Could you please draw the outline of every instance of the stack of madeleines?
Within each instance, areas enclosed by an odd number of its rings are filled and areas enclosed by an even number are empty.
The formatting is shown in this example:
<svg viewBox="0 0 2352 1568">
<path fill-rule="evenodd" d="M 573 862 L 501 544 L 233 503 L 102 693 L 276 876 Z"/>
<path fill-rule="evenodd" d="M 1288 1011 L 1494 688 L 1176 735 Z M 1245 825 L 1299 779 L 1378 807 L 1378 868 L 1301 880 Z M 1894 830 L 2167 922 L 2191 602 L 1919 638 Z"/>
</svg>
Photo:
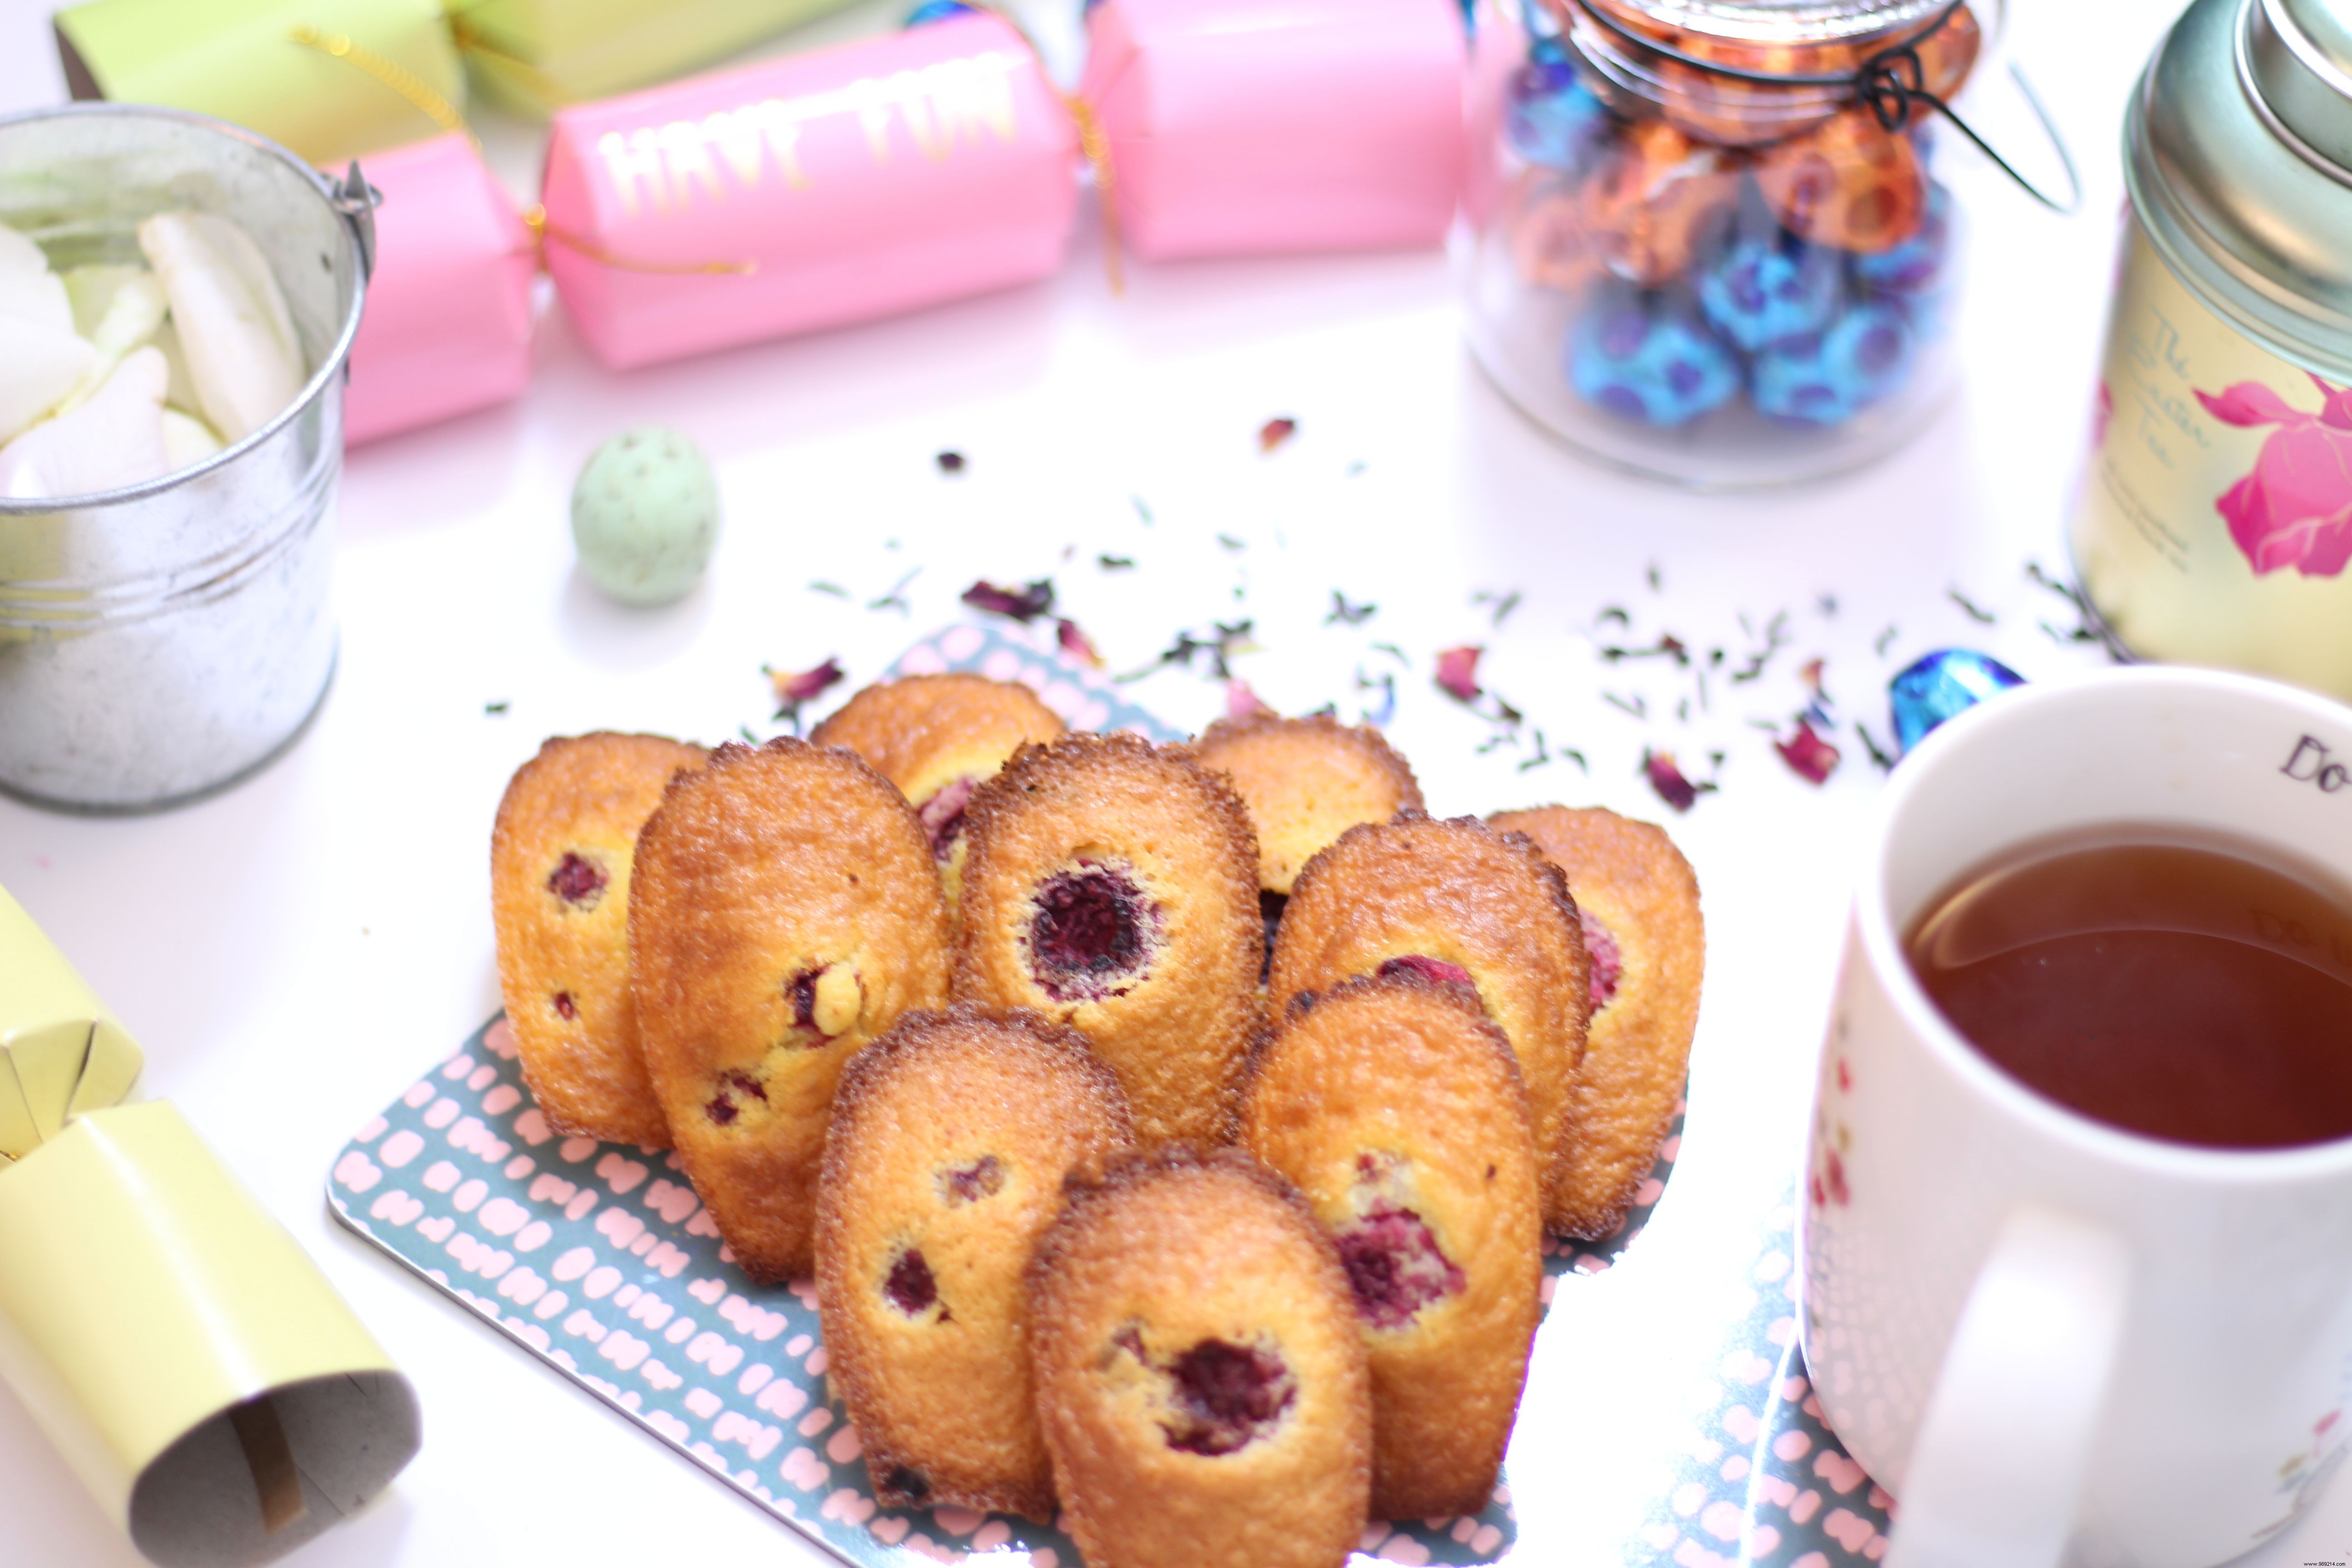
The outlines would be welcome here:
<svg viewBox="0 0 2352 1568">
<path fill-rule="evenodd" d="M 502 991 L 527 1079 L 550 1124 L 569 1134 L 675 1149 L 737 1263 L 755 1279 L 815 1277 L 827 1354 L 885 1505 L 953 1505 L 1061 1520 L 1094 1568 L 1201 1563 L 1324 1568 L 1344 1563 L 1369 1519 L 1475 1513 L 1488 1501 L 1513 1423 L 1540 1304 L 1542 1235 L 1602 1237 L 1619 1226 L 1672 1123 L 1696 1018 L 1704 944 L 1696 879 L 1662 830 L 1602 810 L 1551 807 L 1440 821 L 1427 816 L 1412 771 L 1372 728 L 1268 716 L 1214 724 L 1189 747 L 1066 729 L 1027 688 L 951 673 L 870 686 L 803 740 L 716 748 L 609 732 L 549 742 L 509 784 L 493 837 L 493 888 Z"/>
</svg>

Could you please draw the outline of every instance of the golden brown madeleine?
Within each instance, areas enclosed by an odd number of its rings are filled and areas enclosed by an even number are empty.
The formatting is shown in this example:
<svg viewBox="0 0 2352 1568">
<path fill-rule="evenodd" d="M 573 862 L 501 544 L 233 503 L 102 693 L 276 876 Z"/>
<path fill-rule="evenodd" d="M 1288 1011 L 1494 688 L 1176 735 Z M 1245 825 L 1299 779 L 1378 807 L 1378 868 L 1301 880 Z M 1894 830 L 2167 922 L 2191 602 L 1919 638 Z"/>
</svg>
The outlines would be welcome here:
<svg viewBox="0 0 2352 1568">
<path fill-rule="evenodd" d="M 1475 1514 L 1489 1501 L 1513 1424 L 1542 1301 L 1540 1172 L 1516 1059 L 1507 1041 L 1465 988 L 1409 973 L 1349 980 L 1328 994 L 1302 995 L 1254 1056 L 1241 1114 L 1241 1143 L 1297 1187 L 1335 1241 L 1350 1281 L 1371 1372 L 1375 1431 L 1372 1511 L 1384 1519 Z"/>
<path fill-rule="evenodd" d="M 1371 725 L 1342 726 L 1328 714 L 1295 719 L 1268 714 L 1213 722 L 1193 744 L 1196 759 L 1203 768 L 1226 774 L 1249 812 L 1259 845 L 1258 886 L 1270 894 L 1289 895 L 1303 866 L 1349 827 L 1360 823 L 1384 822 L 1402 810 L 1423 808 L 1423 796 L 1410 766 Z"/>
<path fill-rule="evenodd" d="M 1666 1136 L 1686 1080 L 1689 1053 L 1697 1020 L 1706 943 L 1697 882 L 1690 867 L 1663 828 L 1602 809 L 1552 806 L 1498 814 L 1489 820 L 1499 828 L 1524 834 L 1564 872 L 1577 902 L 1591 958 L 1591 1019 L 1587 1051 L 1576 1091 L 1580 1144 L 1558 1212 L 1558 1227 L 1570 1236 L 1597 1239 L 1616 1231 Z"/>
<path fill-rule="evenodd" d="M 721 745 L 702 772 L 679 777 L 640 834 L 630 918 L 633 978 L 646 1060 L 684 1166 L 742 1268 L 767 1281 L 808 1274 L 825 1124 L 843 1063 L 912 1008 L 941 1005 L 947 990 L 947 914 L 927 836 L 898 792 L 853 753 L 781 738 L 759 748 Z"/>
<path fill-rule="evenodd" d="M 973 789 L 997 773 L 1021 743 L 1050 742 L 1064 733 L 1064 721 L 1026 686 L 965 673 L 908 676 L 866 687 L 815 728 L 810 737 L 813 744 L 847 746 L 896 784 L 918 811 L 932 841 L 951 909 L 957 902 L 965 855 L 964 814 Z"/>
<path fill-rule="evenodd" d="M 702 749 L 656 736 L 599 733 L 550 740 L 512 777 L 498 809 L 491 852 L 493 912 L 502 997 L 526 1080 L 549 1124 L 565 1134 L 663 1148 L 670 1138 L 643 1061 L 629 982 L 627 915 L 636 834 L 676 773 L 702 766 Z"/>
<path fill-rule="evenodd" d="M 1026 1013 L 1002 1018 L 962 1008 L 909 1014 L 844 1069 L 827 1136 L 815 1241 L 818 1300 L 830 1369 L 859 1433 L 877 1498 L 887 1507 L 950 1506 L 1013 1511 L 1049 1522 L 1055 1511 L 1050 1465 L 1039 1434 L 1028 1358 L 1025 1270 L 1040 1237 L 1060 1214 L 1066 1176 L 1097 1177 L 1108 1157 L 1132 1142 L 1129 1111 L 1116 1078 L 1076 1033 Z"/>
<path fill-rule="evenodd" d="M 1078 1028 L 1118 1073 L 1129 1096 L 1139 1140 L 1216 1139 L 1225 1127 L 1241 1065 L 1261 1018 L 1256 985 L 1264 943 L 1255 886 L 1256 850 L 1244 810 L 1223 780 L 1198 768 L 1184 747 L 1157 747 L 1132 735 L 1076 733 L 1045 747 L 1026 746 L 971 799 L 955 980 L 956 998 L 993 1008 L 1030 1008 Z"/>
<path fill-rule="evenodd" d="M 1574 1146 L 1572 1088 L 1585 1046 L 1589 976 L 1577 909 L 1562 876 L 1528 840 L 1469 817 L 1437 820 L 1409 811 L 1390 823 L 1353 827 L 1307 865 L 1283 915 L 1270 970 L 1269 1004 L 1277 1018 L 1301 993 L 1326 991 L 1356 975 L 1409 970 L 1472 985 L 1517 1054 L 1543 1170 L 1547 1223 L 1558 1226 L 1567 1211 L 1558 1208 Z"/>
<path fill-rule="evenodd" d="M 1066 1211 L 1040 1245 L 1030 1268 L 1030 1340 L 1040 1420 L 1067 1531 L 1092 1568 L 1339 1568 L 1368 1519 L 1371 1430 L 1370 1388 L 1350 1289 L 1331 1243 L 1288 1184 L 1239 1152 L 1179 1144 L 1115 1159 L 1100 1184 L 1075 1186 Z"/>
</svg>

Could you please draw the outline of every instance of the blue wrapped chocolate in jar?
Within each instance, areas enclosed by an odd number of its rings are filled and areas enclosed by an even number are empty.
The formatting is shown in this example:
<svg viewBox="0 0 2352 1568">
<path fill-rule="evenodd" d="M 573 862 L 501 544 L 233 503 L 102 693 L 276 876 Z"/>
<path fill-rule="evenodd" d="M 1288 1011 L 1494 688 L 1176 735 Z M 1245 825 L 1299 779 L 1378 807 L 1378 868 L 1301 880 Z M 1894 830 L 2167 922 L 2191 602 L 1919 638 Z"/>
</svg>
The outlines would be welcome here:
<svg viewBox="0 0 2352 1568">
<path fill-rule="evenodd" d="M 1936 121 L 1976 74 L 2000 26 L 2003 0 L 1838 0 L 1800 7 L 1768 0 L 1481 0 L 1473 95 L 1474 167 L 1459 253 L 1472 350 L 1503 392 L 1540 424 L 1605 460 L 1702 488 L 1786 483 L 1849 468 L 1889 450 L 1926 423 L 1953 383 L 1950 335 L 1961 268 L 1958 205 L 1932 170 Z"/>
</svg>

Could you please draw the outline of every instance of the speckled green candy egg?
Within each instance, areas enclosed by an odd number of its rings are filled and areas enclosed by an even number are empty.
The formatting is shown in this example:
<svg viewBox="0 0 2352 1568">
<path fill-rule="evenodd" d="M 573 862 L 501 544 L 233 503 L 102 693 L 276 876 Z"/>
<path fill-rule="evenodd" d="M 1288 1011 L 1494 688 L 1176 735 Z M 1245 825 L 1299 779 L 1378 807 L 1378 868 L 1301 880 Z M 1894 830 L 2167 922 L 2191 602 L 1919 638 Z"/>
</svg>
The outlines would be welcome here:
<svg viewBox="0 0 2352 1568">
<path fill-rule="evenodd" d="M 720 520 L 715 479 L 706 458 L 693 443 L 675 431 L 653 426 L 611 437 L 591 456 L 575 482 L 571 506 L 572 531 L 581 564 L 593 582 L 607 594 L 628 604 L 666 605 L 687 595 L 705 570 L 714 549 Z"/>
</svg>

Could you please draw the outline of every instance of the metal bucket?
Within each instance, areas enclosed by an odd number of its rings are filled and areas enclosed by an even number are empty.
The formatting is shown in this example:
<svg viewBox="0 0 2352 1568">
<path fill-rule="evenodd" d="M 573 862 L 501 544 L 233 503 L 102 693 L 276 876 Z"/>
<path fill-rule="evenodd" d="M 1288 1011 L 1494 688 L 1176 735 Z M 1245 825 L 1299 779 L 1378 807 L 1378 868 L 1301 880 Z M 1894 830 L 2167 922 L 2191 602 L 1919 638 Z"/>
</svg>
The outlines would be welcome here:
<svg viewBox="0 0 2352 1568">
<path fill-rule="evenodd" d="M 292 741 L 321 702 L 334 667 L 337 641 L 329 603 L 334 502 L 341 466 L 344 363 L 360 321 L 373 234 L 366 187 L 356 173 L 341 186 L 260 136 L 199 115 L 92 103 L 0 118 L 0 220 L 43 245 L 54 268 L 141 259 L 134 230 L 153 213 L 191 208 L 221 215 L 242 226 L 271 264 L 312 373 L 295 402 L 262 428 L 205 461 L 146 483 L 64 501 L 0 500 L 0 789 L 39 804 L 81 811 L 123 812 L 167 806 L 227 785 L 265 764 Z"/>
</svg>

